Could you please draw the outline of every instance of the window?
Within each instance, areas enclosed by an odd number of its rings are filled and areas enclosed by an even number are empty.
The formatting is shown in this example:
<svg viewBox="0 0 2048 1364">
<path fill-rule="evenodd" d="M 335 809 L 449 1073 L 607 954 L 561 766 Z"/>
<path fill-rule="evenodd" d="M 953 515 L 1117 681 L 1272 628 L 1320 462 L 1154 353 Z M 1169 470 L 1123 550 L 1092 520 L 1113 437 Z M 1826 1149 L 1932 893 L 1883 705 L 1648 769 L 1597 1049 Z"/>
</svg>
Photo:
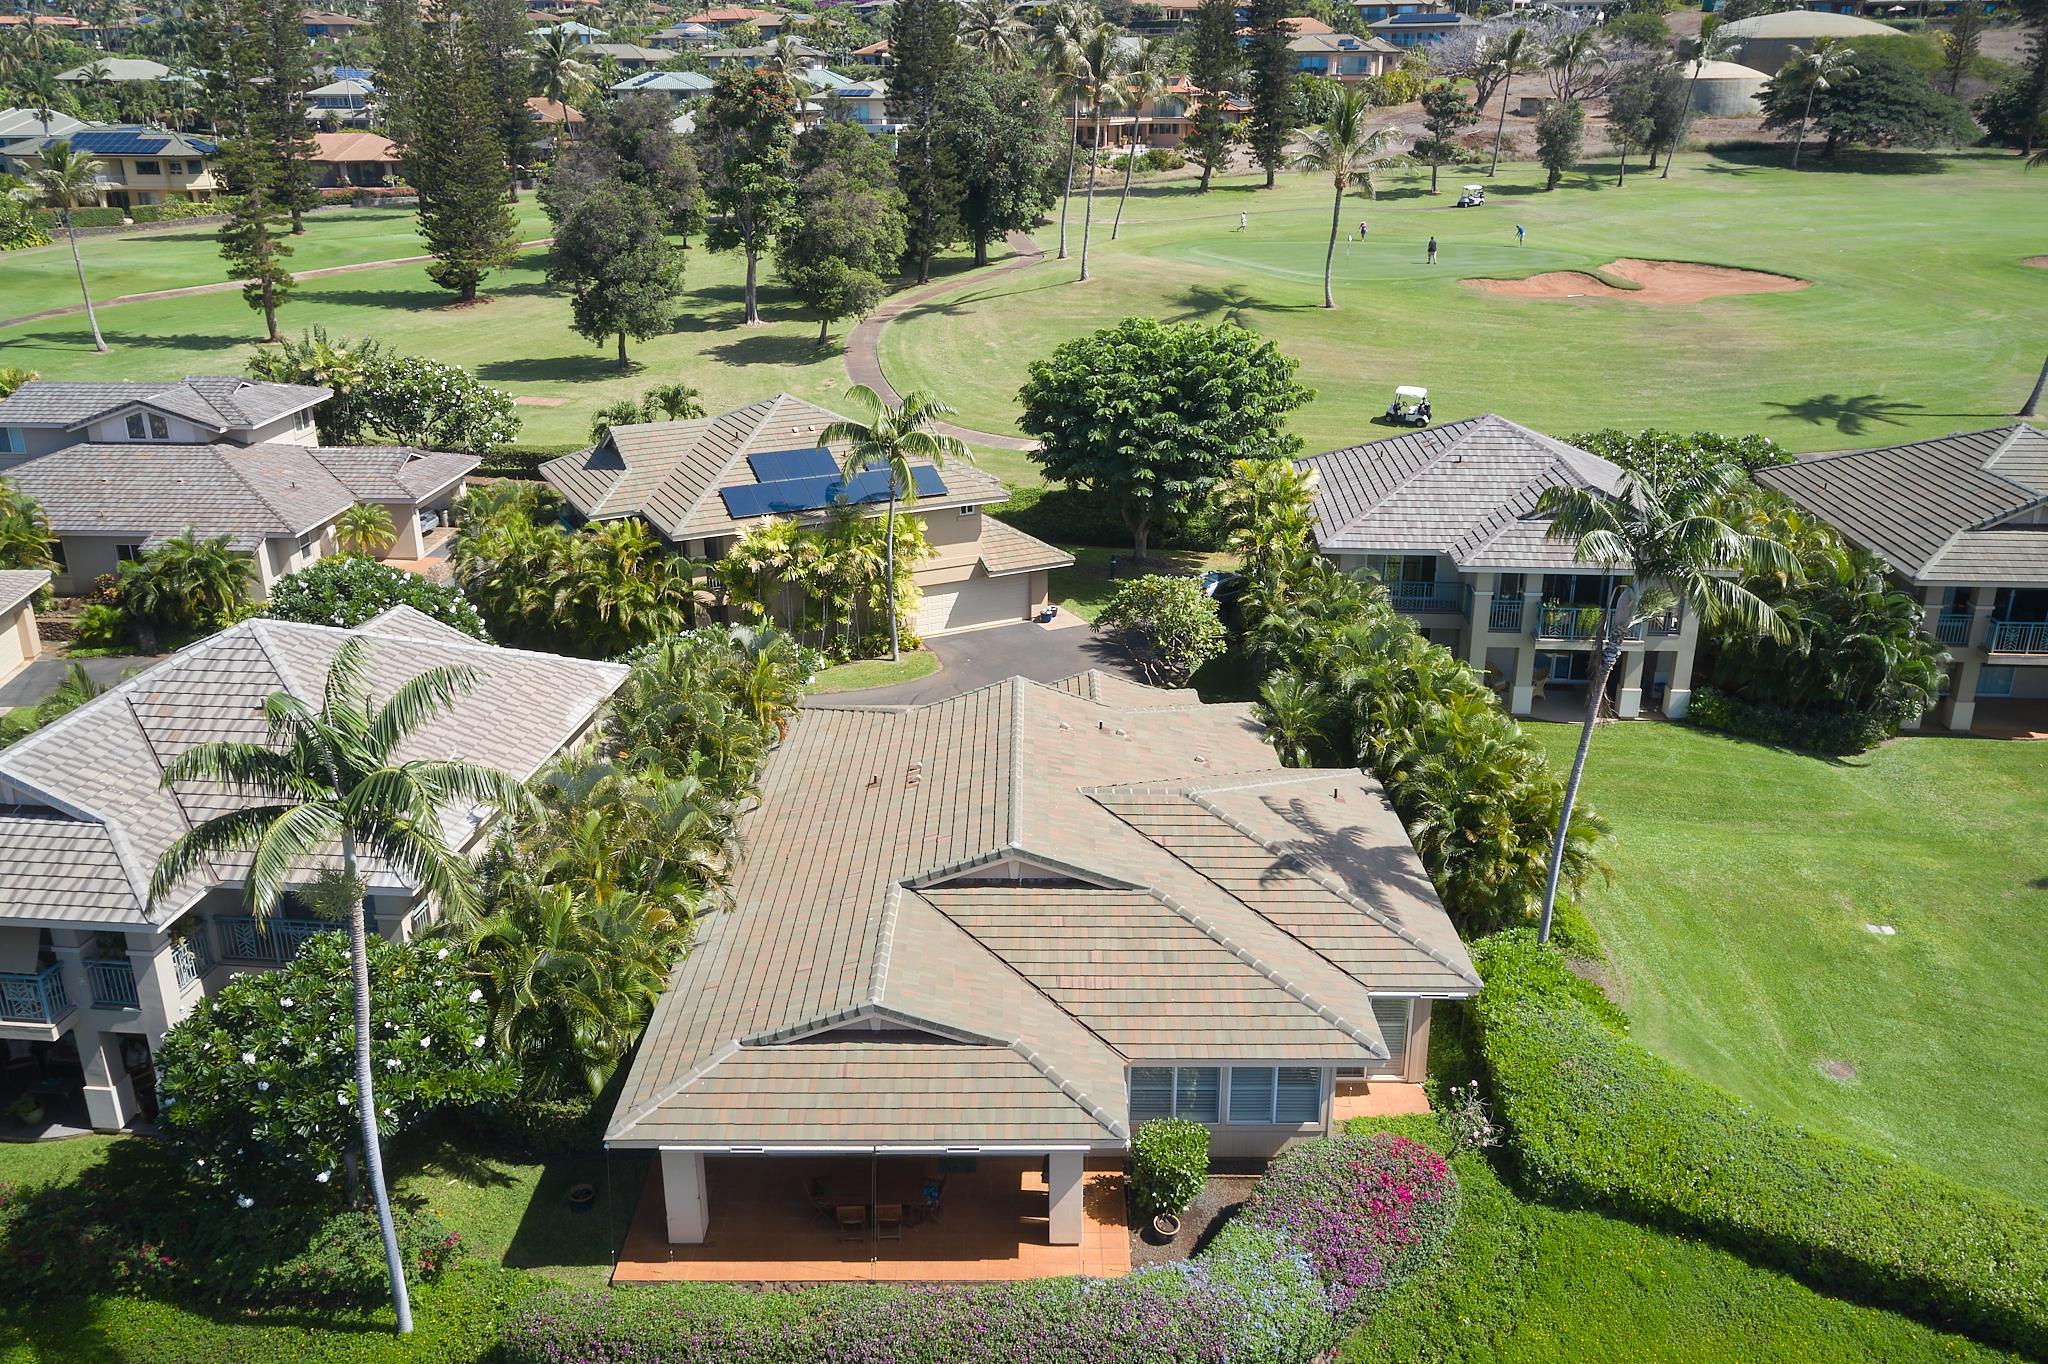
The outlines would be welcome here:
<svg viewBox="0 0 2048 1364">
<path fill-rule="evenodd" d="M 141 556 L 142 548 L 139 544 L 131 543 L 117 543 L 114 548 L 117 561 L 122 562 L 133 562 Z"/>
<path fill-rule="evenodd" d="M 139 413 L 130 413 L 126 419 L 126 429 L 129 440 L 144 440 L 146 435 L 143 415 Z"/>
<path fill-rule="evenodd" d="M 1315 1067 L 1233 1067 L 1230 1072 L 1229 1121 L 1234 1124 L 1303 1125 L 1318 1122 L 1322 1111 L 1322 1071 Z"/>
<path fill-rule="evenodd" d="M 1220 1122 L 1220 1070 L 1216 1067 L 1133 1067 L 1130 1072 L 1130 1120 L 1134 1124 L 1153 1118 L 1178 1117 L 1207 1124 Z"/>
<path fill-rule="evenodd" d="M 19 429 L 8 427 L 0 427 L 0 453 L 11 454 L 25 454 L 25 438 Z"/>
<path fill-rule="evenodd" d="M 139 175 L 152 176 L 160 175 L 162 171 L 162 164 L 156 160 L 138 160 L 135 164 L 135 173 Z"/>
<path fill-rule="evenodd" d="M 322 532 L 317 530 L 300 535 L 297 540 L 297 551 L 301 556 L 322 542 Z"/>
<path fill-rule="evenodd" d="M 964 505 L 956 508 L 958 515 L 964 517 L 973 515 L 979 510 L 978 506 L 970 505 Z"/>
<path fill-rule="evenodd" d="M 49 553 L 58 573 L 68 573 L 68 562 L 63 542 L 54 539 L 49 545 Z"/>
<path fill-rule="evenodd" d="M 149 434 L 152 440 L 167 441 L 170 437 L 166 418 L 155 413 L 147 414 Z"/>
</svg>

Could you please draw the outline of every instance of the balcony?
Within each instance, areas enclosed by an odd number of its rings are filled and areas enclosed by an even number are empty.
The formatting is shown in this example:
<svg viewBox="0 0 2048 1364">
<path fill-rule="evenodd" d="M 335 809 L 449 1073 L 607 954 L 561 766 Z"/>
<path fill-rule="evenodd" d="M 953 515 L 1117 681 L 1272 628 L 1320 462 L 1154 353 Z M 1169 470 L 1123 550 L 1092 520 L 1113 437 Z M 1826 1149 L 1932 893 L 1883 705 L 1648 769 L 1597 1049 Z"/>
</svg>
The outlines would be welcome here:
<svg viewBox="0 0 2048 1364">
<path fill-rule="evenodd" d="M 63 983 L 61 967 L 53 964 L 33 973 L 0 973 L 0 1022 L 15 1023 L 52 1024 L 69 1013 L 72 1007 Z"/>
<path fill-rule="evenodd" d="M 1683 631 L 1684 620 L 1682 611 L 1673 610 L 1648 619 L 1642 623 L 1641 628 L 1630 638 L 1641 638 L 1646 634 L 1652 637 L 1668 638 L 1679 634 Z"/>
<path fill-rule="evenodd" d="M 2048 621 L 2017 621 L 1992 619 L 1986 648 L 1990 653 L 2048 655 Z"/>
<path fill-rule="evenodd" d="M 1520 595 L 1503 598 L 1495 597 L 1491 604 L 1488 617 L 1488 628 L 1495 633 L 1519 634 L 1523 630 L 1524 614 L 1524 599 Z"/>
<path fill-rule="evenodd" d="M 83 965 L 93 1006 L 97 1009 L 129 1010 L 140 1008 L 137 984 L 132 963 L 126 960 L 95 959 L 83 961 Z"/>
<path fill-rule="evenodd" d="M 274 915 L 260 922 L 252 916 L 215 916 L 213 922 L 218 934 L 220 959 L 233 962 L 278 965 L 292 960 L 307 939 L 322 933 L 342 930 L 344 925 L 337 921 Z M 375 912 L 366 912 L 366 930 L 373 936 L 379 932 Z M 206 966 L 214 964 L 209 953 Z"/>
<path fill-rule="evenodd" d="M 1545 603 L 1539 614 L 1535 636 L 1541 641 L 1597 642 L 1601 639 L 1607 612 L 1602 607 L 1592 606 Z M 1624 636 L 1625 642 L 1642 642 L 1648 636 L 1666 638 L 1680 634 L 1684 624 L 1682 612 L 1673 611 L 1635 623 Z"/>
<path fill-rule="evenodd" d="M 216 964 L 212 949 L 211 937 L 202 921 L 191 935 L 174 941 L 171 945 L 172 960 L 177 981 L 181 988 L 188 989 L 203 978 Z"/>
<path fill-rule="evenodd" d="M 1937 615 L 1934 634 L 1939 643 L 1951 646 L 1960 646 L 1968 644 L 1973 613 L 1966 612 L 1944 612 Z"/>
<path fill-rule="evenodd" d="M 1463 610 L 1463 586 L 1458 583 L 1440 583 L 1390 582 L 1385 584 L 1392 605 L 1397 611 L 1414 614 L 1461 614 Z"/>
</svg>

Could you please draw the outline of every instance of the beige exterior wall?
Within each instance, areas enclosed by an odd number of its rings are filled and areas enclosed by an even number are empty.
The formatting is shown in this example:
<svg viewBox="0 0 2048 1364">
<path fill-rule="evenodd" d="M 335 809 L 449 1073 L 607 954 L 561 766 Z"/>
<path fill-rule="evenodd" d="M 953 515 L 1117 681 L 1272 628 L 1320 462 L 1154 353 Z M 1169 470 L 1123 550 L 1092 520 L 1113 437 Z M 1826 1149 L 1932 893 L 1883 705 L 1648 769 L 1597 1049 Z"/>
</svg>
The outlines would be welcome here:
<svg viewBox="0 0 2048 1364">
<path fill-rule="evenodd" d="M 258 569 L 258 582 L 251 595 L 260 600 L 266 599 L 275 581 L 334 553 L 333 525 L 330 521 L 308 536 L 295 539 L 275 538 L 266 541 L 262 552 L 255 556 Z"/>
<path fill-rule="evenodd" d="M 0 681 L 5 681 L 20 671 L 41 652 L 32 602 L 24 602 L 0 622 Z"/>
<path fill-rule="evenodd" d="M 119 560 L 118 547 L 124 544 L 139 547 L 148 537 L 143 531 L 121 536 L 60 536 L 59 543 L 65 564 L 55 574 L 56 591 L 65 595 L 81 595 L 90 590 L 97 576 L 116 573 Z"/>
</svg>

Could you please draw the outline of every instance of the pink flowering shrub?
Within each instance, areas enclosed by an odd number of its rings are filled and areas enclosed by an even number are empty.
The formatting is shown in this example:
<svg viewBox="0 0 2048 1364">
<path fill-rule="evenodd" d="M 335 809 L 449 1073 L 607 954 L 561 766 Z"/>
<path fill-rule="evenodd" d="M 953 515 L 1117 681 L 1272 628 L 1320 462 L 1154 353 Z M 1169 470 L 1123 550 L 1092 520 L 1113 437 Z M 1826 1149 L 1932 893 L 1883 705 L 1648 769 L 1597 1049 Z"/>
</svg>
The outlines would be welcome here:
<svg viewBox="0 0 2048 1364">
<path fill-rule="evenodd" d="M 1295 1146 L 1274 1162 L 1240 1215 L 1258 1225 L 1283 1233 L 1294 1248 L 1307 1256 L 1320 1275 L 1333 1313 L 1341 1320 L 1353 1321 L 1369 1312 L 1384 1294 L 1437 1252 L 1456 1218 L 1458 1185 L 1443 1158 L 1412 1139 L 1379 1133 L 1366 1136 L 1345 1135 Z"/>
</svg>

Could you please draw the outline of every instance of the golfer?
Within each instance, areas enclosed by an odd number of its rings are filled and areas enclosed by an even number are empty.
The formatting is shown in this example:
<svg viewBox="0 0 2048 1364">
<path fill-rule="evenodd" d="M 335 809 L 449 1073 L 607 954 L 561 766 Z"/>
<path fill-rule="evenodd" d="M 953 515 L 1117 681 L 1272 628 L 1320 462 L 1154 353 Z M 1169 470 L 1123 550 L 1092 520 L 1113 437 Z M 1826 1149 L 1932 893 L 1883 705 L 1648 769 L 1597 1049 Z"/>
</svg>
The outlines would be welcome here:
<svg viewBox="0 0 2048 1364">
<path fill-rule="evenodd" d="M 1365 240 L 1368 232 L 1368 224 L 1366 220 L 1360 220 L 1358 232 L 1358 237 L 1360 241 Z"/>
<path fill-rule="evenodd" d="M 1248 226 L 1248 214 L 1241 211 L 1239 224 L 1237 230 L 1242 231 L 1246 230 Z"/>
<path fill-rule="evenodd" d="M 1427 263 L 1433 264 L 1437 262 L 1438 246 L 1437 240 L 1432 234 L 1427 241 Z"/>
<path fill-rule="evenodd" d="M 1517 224 L 1515 229 L 1517 237 L 1518 248 L 1525 244 L 1526 228 L 1522 224 Z"/>
</svg>

